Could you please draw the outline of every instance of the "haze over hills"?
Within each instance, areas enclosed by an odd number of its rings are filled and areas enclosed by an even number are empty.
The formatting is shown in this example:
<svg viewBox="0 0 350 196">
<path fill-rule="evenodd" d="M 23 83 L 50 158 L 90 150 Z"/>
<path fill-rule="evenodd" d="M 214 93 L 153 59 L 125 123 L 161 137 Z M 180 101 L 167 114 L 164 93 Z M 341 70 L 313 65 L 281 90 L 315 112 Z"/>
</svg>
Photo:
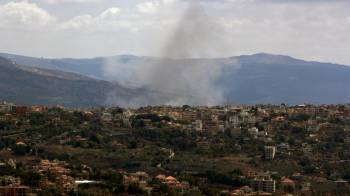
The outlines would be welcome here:
<svg viewBox="0 0 350 196">
<path fill-rule="evenodd" d="M 111 83 L 104 81 L 89 78 L 81 75 L 60 71 L 24 66 L 16 64 L 7 59 L 0 57 L 0 100 L 4 100 L 14 102 L 20 104 L 36 104 L 53 105 L 60 104 L 69 107 L 77 107 L 100 106 L 106 105 L 106 95 L 112 91 L 117 91 L 122 96 L 127 96 L 132 91 Z"/>
<path fill-rule="evenodd" d="M 44 68 L 76 73 L 88 78 L 87 80 L 79 80 L 79 82 L 83 81 L 92 83 L 97 86 L 88 86 L 84 83 L 86 89 L 80 87 L 78 91 L 82 93 L 86 90 L 90 93 L 89 96 L 95 97 L 89 104 L 113 103 L 126 105 L 130 104 L 124 99 L 127 97 L 138 96 L 136 99 L 129 101 L 138 102 L 137 105 L 148 104 L 159 104 L 168 103 L 165 97 L 174 96 L 166 89 L 152 89 L 149 91 L 140 90 L 148 85 L 142 86 L 143 80 L 137 80 L 147 72 L 152 65 L 181 65 L 186 68 L 192 65 L 203 65 L 219 67 L 218 75 L 212 80 L 210 80 L 212 87 L 208 90 L 219 89 L 223 96 L 222 104 L 227 103 L 238 103 L 247 104 L 268 103 L 277 104 L 284 103 L 291 104 L 310 103 L 319 104 L 350 103 L 350 91 L 348 87 L 350 83 L 350 67 L 342 65 L 328 63 L 312 62 L 296 59 L 288 56 L 259 53 L 261 54 L 239 56 L 235 57 L 212 59 L 165 59 L 150 57 L 140 57 L 129 55 L 125 55 L 109 57 L 100 57 L 89 59 L 53 59 L 37 58 L 8 54 L 0 54 L 2 56 L 10 59 L 19 64 L 34 66 Z M 108 92 L 112 85 L 112 81 L 127 93 L 118 93 L 110 97 Z M 77 83 L 70 81 L 66 88 Z M 77 99 L 73 104 L 74 105 L 82 101 Z M 134 84 L 141 89 L 134 89 Z M 128 96 L 120 97 L 121 94 L 127 94 Z M 163 94 L 163 98 L 159 98 L 159 94 Z M 157 96 L 154 96 L 154 91 L 157 91 Z M 49 77 L 52 78 L 57 81 L 57 77 Z M 147 94 L 146 96 L 139 96 L 141 94 Z M 68 90 L 66 96 L 70 96 Z M 35 73 L 25 72 L 32 75 Z M 148 94 L 151 90 L 153 95 Z M 92 80 L 90 77 L 97 78 Z M 2 84 L 4 82 L 1 76 Z M 37 100 L 39 104 L 40 99 Z"/>
</svg>

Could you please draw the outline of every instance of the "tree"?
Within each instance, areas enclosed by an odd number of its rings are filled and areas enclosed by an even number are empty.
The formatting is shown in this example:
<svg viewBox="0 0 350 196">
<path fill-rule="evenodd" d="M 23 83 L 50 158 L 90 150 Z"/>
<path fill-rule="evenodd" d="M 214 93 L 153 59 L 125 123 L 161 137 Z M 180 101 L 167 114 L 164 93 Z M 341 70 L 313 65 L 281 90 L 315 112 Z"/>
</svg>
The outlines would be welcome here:
<svg viewBox="0 0 350 196">
<path fill-rule="evenodd" d="M 12 147 L 12 151 L 13 151 L 15 155 L 22 156 L 26 154 L 27 152 L 27 146 L 25 145 L 15 145 Z"/>
<path fill-rule="evenodd" d="M 311 165 L 308 165 L 304 167 L 303 170 L 305 174 L 314 174 L 316 172 L 316 168 L 315 167 Z"/>
<path fill-rule="evenodd" d="M 127 189 L 128 193 L 131 194 L 137 195 L 141 195 L 143 194 L 143 190 L 136 184 L 130 184 Z"/>
<path fill-rule="evenodd" d="M 228 128 L 224 130 L 225 135 L 231 138 L 232 137 L 231 130 L 232 129 Z"/>
<path fill-rule="evenodd" d="M 130 149 L 134 149 L 137 148 L 137 142 L 135 140 L 131 140 L 128 145 L 129 150 Z"/>
<path fill-rule="evenodd" d="M 41 176 L 40 174 L 35 172 L 30 171 L 25 173 L 21 176 L 21 180 L 22 179 L 24 185 L 26 185 L 32 187 L 38 187 L 39 185 L 40 179 L 41 181 Z"/>
</svg>

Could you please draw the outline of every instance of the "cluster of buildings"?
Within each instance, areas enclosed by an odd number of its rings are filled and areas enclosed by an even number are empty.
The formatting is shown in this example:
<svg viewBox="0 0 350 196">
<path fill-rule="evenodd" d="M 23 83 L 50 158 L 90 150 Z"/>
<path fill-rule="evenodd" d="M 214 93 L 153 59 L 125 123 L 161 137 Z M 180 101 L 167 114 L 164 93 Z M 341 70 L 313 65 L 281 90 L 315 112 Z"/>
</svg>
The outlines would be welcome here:
<svg viewBox="0 0 350 196">
<path fill-rule="evenodd" d="M 67 164 L 65 162 L 61 162 L 56 160 L 52 161 L 48 160 L 41 160 L 39 164 L 33 166 L 33 171 L 41 175 L 41 179 L 39 185 L 40 188 L 44 189 L 57 188 L 61 191 L 59 192 L 64 192 L 69 193 L 70 191 L 74 191 L 76 190 L 76 186 L 74 178 L 69 175 L 70 174 L 70 170 L 66 168 Z"/>
<path fill-rule="evenodd" d="M 152 179 L 152 177 L 148 174 L 145 172 L 140 171 L 133 173 L 128 173 L 124 171 L 122 172 L 121 172 L 123 176 L 123 183 L 124 187 L 127 187 L 131 185 L 137 185 L 150 195 L 152 195 L 152 191 L 154 191 L 154 188 L 149 183 Z M 188 182 L 181 182 L 174 177 L 172 176 L 168 176 L 161 174 L 157 175 L 153 179 L 159 181 L 161 183 L 166 185 L 170 188 L 174 189 L 181 192 L 188 190 L 190 186 Z"/>
<path fill-rule="evenodd" d="M 13 103 L 6 102 L 4 101 L 5 102 L 0 102 L 0 113 L 4 113 L 11 114 L 9 113 L 16 115 L 25 115 L 26 113 L 33 112 L 42 112 L 46 110 L 47 108 L 48 107 L 37 105 L 33 106 L 29 106 L 17 105 Z"/>
<path fill-rule="evenodd" d="M 174 177 L 172 176 L 168 176 L 161 174 L 158 175 L 154 178 L 160 181 L 160 182 L 165 184 L 169 186 L 170 188 L 174 188 L 178 190 L 185 191 L 183 190 L 187 190 L 191 187 L 190 186 L 188 182 L 181 182 Z"/>
<path fill-rule="evenodd" d="M 221 134 L 226 134 L 237 152 L 248 156 L 249 152 L 253 152 L 250 158 L 273 165 L 276 160 L 298 160 L 302 157 L 308 157 L 307 166 L 312 165 L 312 174 L 305 174 L 304 165 L 292 175 L 278 178 L 270 174 L 243 174 L 244 178 L 249 179 L 250 184 L 237 189 L 224 192 L 230 195 L 271 195 L 281 190 L 289 193 L 296 187 L 304 191 L 309 191 L 313 181 L 319 183 L 331 182 L 337 187 L 344 187 L 348 186 L 347 180 L 341 179 L 345 176 L 338 172 L 334 172 L 326 175 L 316 164 L 325 162 L 335 164 L 348 162 L 350 155 L 350 105 L 309 105 L 287 106 L 257 105 L 253 106 L 181 107 L 163 106 L 151 106 L 134 109 L 116 108 L 118 107 L 89 109 L 68 109 L 61 107 L 53 107 L 69 114 L 78 113 L 83 119 L 76 131 L 61 133 L 57 136 L 60 145 L 70 145 L 75 142 L 85 143 L 84 149 L 91 146 L 91 137 L 80 135 L 80 130 L 88 129 L 90 121 L 97 122 L 105 129 L 109 131 L 109 137 L 138 128 L 143 128 L 147 130 L 158 129 L 177 130 L 196 134 L 196 148 L 208 153 L 213 145 L 212 137 Z M 39 106 L 19 106 L 11 103 L 3 102 L 0 105 L 0 122 L 14 122 L 18 130 L 7 135 L 6 124 L 1 125 L 3 129 L 2 136 L 14 136 L 15 140 L 14 147 L 30 148 L 34 142 L 29 138 L 18 139 L 24 129 L 30 127 L 30 118 L 33 113 L 40 113 L 49 116 L 50 125 L 63 124 L 68 120 L 61 116 L 47 112 L 50 108 Z M 79 184 L 86 181 L 78 181 L 71 176 L 71 172 L 66 162 L 58 161 L 41 160 L 38 164 L 33 165 L 32 170 L 41 175 L 38 189 L 46 189 L 55 188 L 66 193 L 76 191 Z M 178 180 L 175 176 L 161 175 L 151 176 L 143 171 L 132 173 L 122 172 L 123 186 L 137 185 L 150 194 L 154 188 L 149 182 L 154 179 L 161 183 L 181 192 L 190 189 L 190 183 Z M 12 176 L 0 176 L 0 195 L 28 195 L 31 187 L 23 186 L 20 178 Z M 115 149 L 129 149 L 123 141 L 114 140 L 109 147 Z M 258 146 L 254 149 L 249 149 L 249 145 L 253 143 Z M 216 142 L 224 145 L 224 140 L 217 140 Z M 29 149 L 28 153 L 32 153 L 34 149 Z M 8 152 L 15 149 L 7 148 Z M 170 154 L 175 154 L 171 150 Z M 113 132 L 109 130 L 118 130 Z"/>
<path fill-rule="evenodd" d="M 7 196 L 26 196 L 30 194 L 30 187 L 21 185 L 21 180 L 19 177 L 9 176 L 0 176 L 0 195 Z"/>
</svg>

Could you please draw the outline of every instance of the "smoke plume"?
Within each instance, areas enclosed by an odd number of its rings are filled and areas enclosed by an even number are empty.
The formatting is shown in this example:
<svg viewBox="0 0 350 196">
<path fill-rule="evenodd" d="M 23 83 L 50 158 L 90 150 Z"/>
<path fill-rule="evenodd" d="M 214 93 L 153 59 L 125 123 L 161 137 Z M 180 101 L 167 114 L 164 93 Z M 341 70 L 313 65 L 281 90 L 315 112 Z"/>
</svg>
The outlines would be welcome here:
<svg viewBox="0 0 350 196">
<path fill-rule="evenodd" d="M 160 55 L 163 58 L 146 58 L 135 60 L 131 58 L 120 59 L 107 59 L 106 64 L 106 72 L 113 73 L 113 69 L 118 68 L 118 77 L 116 81 L 125 86 L 145 89 L 141 93 L 137 93 L 125 99 L 119 96 L 117 92 L 112 92 L 108 100 L 109 103 L 125 106 L 136 106 L 152 104 L 181 105 L 187 104 L 192 105 L 214 105 L 224 103 L 222 90 L 215 85 L 215 81 L 220 75 L 222 70 L 217 60 L 201 59 L 199 58 L 209 57 L 225 49 L 223 48 L 214 47 L 220 38 L 220 29 L 215 21 L 208 16 L 199 2 L 195 1 L 188 4 L 183 16 L 179 22 L 176 30 L 167 43 Z"/>
</svg>

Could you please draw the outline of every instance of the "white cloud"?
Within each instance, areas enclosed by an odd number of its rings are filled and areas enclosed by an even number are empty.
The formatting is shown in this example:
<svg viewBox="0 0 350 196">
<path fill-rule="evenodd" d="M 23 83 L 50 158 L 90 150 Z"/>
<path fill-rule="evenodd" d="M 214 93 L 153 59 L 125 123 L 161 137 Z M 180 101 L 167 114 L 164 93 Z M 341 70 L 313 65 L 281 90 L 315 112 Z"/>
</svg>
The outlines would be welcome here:
<svg viewBox="0 0 350 196">
<path fill-rule="evenodd" d="M 67 21 L 60 25 L 59 29 L 66 30 L 70 30 L 81 31 L 82 33 L 91 32 L 89 33 L 108 32 L 114 32 L 122 28 L 131 28 L 131 25 L 129 21 L 124 19 L 120 17 L 121 11 L 121 9 L 117 7 L 112 7 L 104 11 L 100 14 L 96 16 L 89 15 L 85 15 L 77 16 Z"/>
<path fill-rule="evenodd" d="M 141 3 L 137 4 L 136 7 L 139 12 L 145 14 L 156 14 L 160 12 L 165 9 L 171 8 L 175 8 L 180 2 L 179 0 L 151 0 L 153 1 L 148 1 Z"/>
<path fill-rule="evenodd" d="M 47 25 L 55 21 L 55 18 L 48 13 L 48 12 L 34 4 L 26 1 L 20 2 L 10 2 L 4 5 L 0 5 L 0 26 L 4 28 L 15 28 L 13 29 L 22 28 L 34 28 L 42 26 Z"/>
<path fill-rule="evenodd" d="M 145 2 L 137 5 L 137 8 L 139 12 L 144 13 L 150 14 L 155 13 L 160 6 L 160 2 L 158 1 L 148 1 L 150 2 Z"/>
<path fill-rule="evenodd" d="M 116 7 L 112 7 L 114 8 L 110 8 L 105 11 L 102 13 L 101 14 L 99 17 L 101 18 L 99 19 L 106 20 L 113 20 L 117 19 L 121 11 L 121 9 Z"/>
<path fill-rule="evenodd" d="M 14 1 L 6 4 L 0 4 L 0 36 L 5 36 L 7 40 L 19 40 L 29 37 L 25 42 L 2 42 L 0 50 L 17 52 L 19 48 L 23 49 L 24 53 L 30 55 L 34 53 L 30 46 L 39 41 L 42 45 L 34 51 L 41 56 L 82 56 L 111 55 L 125 53 L 140 55 L 160 55 L 162 50 L 178 30 L 189 32 L 185 28 L 199 21 L 187 17 L 187 21 L 184 21 L 188 8 L 188 3 L 195 0 L 154 0 L 122 1 L 98 0 L 94 3 L 87 3 L 83 5 L 72 5 L 63 3 L 81 2 L 90 2 L 95 0 L 46 0 L 63 4 L 41 4 L 56 15 L 57 19 L 42 8 L 28 1 Z M 350 64 L 350 58 L 348 54 L 350 50 L 350 41 L 348 37 L 350 30 L 350 18 L 348 12 L 350 1 L 325 1 L 319 2 L 315 0 L 311 2 L 305 0 L 296 2 L 291 0 L 276 1 L 272 0 L 200 0 L 203 11 L 207 16 L 205 20 L 211 19 L 202 29 L 210 29 L 215 33 L 202 50 L 209 50 L 197 53 L 211 56 L 227 56 L 265 52 L 285 54 L 307 59 L 345 63 Z M 28 33 L 27 29 L 31 29 L 34 27 L 46 32 L 50 31 L 45 39 L 35 33 Z M 197 38 L 196 34 L 192 34 L 188 40 Z M 29 40 L 36 37 L 36 42 Z M 41 3 L 45 0 L 35 0 Z M 81 8 L 77 13 L 76 8 Z M 22 29 L 16 31 L 16 27 Z M 208 44 L 211 48 L 206 48 Z"/>
<path fill-rule="evenodd" d="M 88 26 L 89 25 L 93 23 L 94 18 L 90 15 L 83 15 L 81 16 L 77 16 L 70 20 L 66 22 L 61 25 L 61 29 L 77 29 Z"/>
<path fill-rule="evenodd" d="M 174 27 L 177 20 L 181 18 L 182 13 L 185 9 L 185 7 L 180 5 L 177 0 L 155 0 L 151 2 L 145 2 L 134 6 L 136 7 L 129 9 L 122 9 L 118 7 L 112 7 L 107 9 L 96 16 L 88 15 L 77 16 L 61 24 L 60 29 L 69 30 L 84 30 L 84 32 L 101 32 L 110 33 L 121 32 L 127 34 L 131 32 L 138 32 L 143 31 L 145 34 L 150 31 L 164 31 L 164 29 L 170 29 Z M 144 7 L 144 10 L 140 11 L 140 7 Z M 162 38 L 162 35 L 157 36 Z"/>
</svg>

